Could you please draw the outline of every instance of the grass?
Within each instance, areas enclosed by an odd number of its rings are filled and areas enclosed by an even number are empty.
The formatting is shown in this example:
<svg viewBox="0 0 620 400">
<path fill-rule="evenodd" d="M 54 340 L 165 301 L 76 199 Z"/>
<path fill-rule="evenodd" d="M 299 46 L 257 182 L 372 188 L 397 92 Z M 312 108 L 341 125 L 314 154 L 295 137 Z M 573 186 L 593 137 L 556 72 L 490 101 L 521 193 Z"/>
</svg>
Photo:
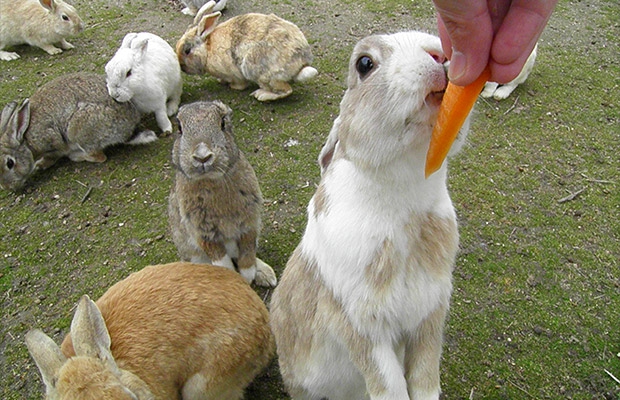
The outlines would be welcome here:
<svg viewBox="0 0 620 400">
<path fill-rule="evenodd" d="M 454 290 L 442 365 L 442 385 L 445 399 L 618 399 L 620 387 L 605 371 L 620 379 L 620 224 L 619 155 L 620 93 L 619 9 L 613 0 L 584 2 L 561 0 L 542 38 L 536 66 L 528 81 L 503 102 L 480 100 L 467 147 L 451 162 L 450 187 L 460 224 L 461 248 L 454 275 Z M 37 326 L 60 342 L 69 327 L 73 306 L 83 292 L 96 299 L 112 284 L 148 264 L 174 261 L 177 255 L 168 233 L 166 207 L 173 172 L 169 158 L 174 136 L 162 136 L 157 143 L 140 147 L 116 147 L 107 152 L 110 160 L 102 165 L 63 162 L 33 177 L 24 193 L 0 192 L 0 314 L 3 322 L 0 328 L 0 397 L 8 400 L 41 398 L 42 380 L 23 343 L 24 333 Z M 281 273 L 305 226 L 305 208 L 319 179 L 316 157 L 338 112 L 350 50 L 359 37 L 372 33 L 414 29 L 433 31 L 434 19 L 431 3 L 322 1 L 281 2 L 259 0 L 231 3 L 224 16 L 253 11 L 274 12 L 300 25 L 312 44 L 319 76 L 315 81 L 295 86 L 291 98 L 271 104 L 260 104 L 244 93 L 233 92 L 207 77 L 184 76 L 183 102 L 219 98 L 233 108 L 236 141 L 256 170 L 266 200 L 259 254 Z M 0 65 L 0 105 L 25 97 L 53 77 L 80 70 L 101 72 L 127 31 L 152 31 L 174 44 L 189 22 L 178 3 L 151 0 L 116 2 L 74 0 L 89 28 L 71 41 L 77 48 L 54 57 L 24 45 L 17 48 L 23 59 Z M 286 399 L 275 364 L 248 390 L 248 399 Z M 144 123 L 156 130 L 152 117 Z"/>
</svg>

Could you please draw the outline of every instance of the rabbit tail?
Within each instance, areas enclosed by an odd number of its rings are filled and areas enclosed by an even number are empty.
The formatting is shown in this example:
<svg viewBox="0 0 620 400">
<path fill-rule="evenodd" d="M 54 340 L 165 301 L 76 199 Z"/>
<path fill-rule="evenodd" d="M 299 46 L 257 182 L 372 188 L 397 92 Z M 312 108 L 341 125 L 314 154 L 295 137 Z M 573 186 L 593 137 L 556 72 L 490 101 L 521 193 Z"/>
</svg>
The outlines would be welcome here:
<svg viewBox="0 0 620 400">
<path fill-rule="evenodd" d="M 305 82 L 310 80 L 314 78 L 318 73 L 318 71 L 314 68 L 310 66 L 305 66 L 305 67 L 301 69 L 301 70 L 294 79 L 297 82 Z"/>
</svg>

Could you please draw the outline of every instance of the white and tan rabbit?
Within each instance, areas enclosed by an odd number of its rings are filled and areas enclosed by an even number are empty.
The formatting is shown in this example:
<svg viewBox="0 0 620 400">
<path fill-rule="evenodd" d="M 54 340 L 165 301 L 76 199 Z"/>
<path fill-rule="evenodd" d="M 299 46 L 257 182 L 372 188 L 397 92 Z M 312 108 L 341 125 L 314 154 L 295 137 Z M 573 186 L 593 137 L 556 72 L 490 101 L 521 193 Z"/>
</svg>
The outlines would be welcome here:
<svg viewBox="0 0 620 400">
<path fill-rule="evenodd" d="M 201 8 L 194 21 L 176 45 L 176 52 L 183 71 L 189 74 L 209 74 L 228 84 L 234 90 L 244 90 L 253 82 L 260 87 L 251 94 L 260 101 L 270 101 L 289 96 L 292 92 L 291 81 L 302 82 L 312 79 L 318 71 L 310 66 L 312 59 L 311 49 L 302 31 L 294 24 L 272 14 L 268 15 L 253 13 L 236 16 L 218 25 L 221 12 L 211 12 L 214 2 L 211 1 Z"/>
<path fill-rule="evenodd" d="M 108 95 L 104 76 L 86 73 L 76 73 L 59 77 L 45 84 L 21 104 L 12 102 L 4 107 L 0 120 L 0 186 L 10 190 L 19 190 L 36 170 L 48 168 L 62 157 L 68 157 L 74 161 L 105 162 L 107 158 L 103 151 L 106 147 L 118 144 L 143 144 L 158 140 L 153 131 L 134 132 L 140 121 L 141 115 L 134 105 L 117 103 Z"/>
<path fill-rule="evenodd" d="M 261 227 L 261 216 L 263 201 L 257 178 L 252 167 L 235 143 L 232 131 L 231 109 L 220 101 L 192 103 L 182 106 L 178 114 L 179 134 L 173 146 L 172 159 L 177 171 L 169 198 L 169 218 L 173 239 L 182 260 L 203 263 L 211 263 L 238 271 L 248 283 L 256 282 L 259 286 L 275 286 L 277 282 L 273 269 L 256 256 L 257 242 Z"/>
<path fill-rule="evenodd" d="M 517 77 L 513 80 L 505 84 L 499 84 L 495 82 L 487 82 L 481 94 L 482 97 L 487 98 L 493 97 L 496 100 L 502 100 L 508 98 L 513 91 L 517 88 L 517 86 L 525 82 L 529 76 L 534 66 L 537 54 L 537 50 L 538 44 L 536 44 L 532 52 L 529 56 L 523 68 Z"/>
<path fill-rule="evenodd" d="M 198 13 L 199 9 L 207 3 L 207 0 L 181 0 L 186 7 L 181 12 L 187 15 L 194 16 Z M 216 0 L 215 4 L 211 10 L 213 12 L 218 11 L 222 11 L 226 6 L 228 0 Z"/>
<path fill-rule="evenodd" d="M 130 33 L 125 36 L 120 47 L 112 58 L 105 66 L 109 95 L 119 102 L 132 102 L 140 112 L 147 114 L 154 112 L 158 126 L 164 132 L 172 132 L 172 125 L 168 117 L 173 115 L 177 112 L 182 93 L 182 80 L 180 67 L 173 48 L 163 39 L 156 35 L 146 32 Z"/>
<path fill-rule="evenodd" d="M 447 168 L 445 162 L 438 172 L 425 179 L 424 168 L 432 130 L 447 81 L 440 41 L 437 37 L 419 32 L 403 32 L 398 34 L 369 36 L 356 44 L 349 63 L 348 88 L 340 105 L 340 113 L 320 154 L 322 179 L 308 207 L 308 222 L 303 238 L 289 260 L 271 300 L 272 328 L 275 336 L 281 372 L 286 386 L 294 399 L 363 400 L 403 400 L 438 399 L 440 392 L 439 369 L 443 338 L 442 334 L 452 292 L 452 272 L 458 245 L 457 218 L 446 186 Z M 469 123 L 459 133 L 456 151 L 465 137 Z"/>
<path fill-rule="evenodd" d="M 21 56 L 14 52 L 3 51 L 3 49 L 15 45 L 25 44 L 38 47 L 52 55 L 61 53 L 61 52 L 75 47 L 65 39 L 81 32 L 84 28 L 84 24 L 74 7 L 61 0 L 0 0 L 0 60 L 8 61 L 17 59 Z"/>
<path fill-rule="evenodd" d="M 270 361 L 274 354 L 274 342 L 269 326 L 268 311 L 260 298 L 237 274 L 220 267 L 186 263 L 174 263 L 146 267 L 114 285 L 95 303 L 85 295 L 80 300 L 71 325 L 71 330 L 60 347 L 40 330 L 32 330 L 26 334 L 26 344 L 42 375 L 48 399 L 60 400 L 79 399 L 131 399 L 135 400 L 206 399 L 241 400 L 245 388 Z"/>
</svg>

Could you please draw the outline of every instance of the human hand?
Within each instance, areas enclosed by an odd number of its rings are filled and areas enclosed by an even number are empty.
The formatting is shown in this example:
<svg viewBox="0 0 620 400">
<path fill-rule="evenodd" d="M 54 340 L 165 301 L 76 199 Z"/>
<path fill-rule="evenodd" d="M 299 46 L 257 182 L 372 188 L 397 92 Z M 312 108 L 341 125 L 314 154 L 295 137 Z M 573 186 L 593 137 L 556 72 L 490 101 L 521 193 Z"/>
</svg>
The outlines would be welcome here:
<svg viewBox="0 0 620 400">
<path fill-rule="evenodd" d="M 451 61 L 448 74 L 449 78 L 454 84 L 463 86 L 472 83 L 481 73 L 488 64 L 491 71 L 491 82 L 506 83 L 512 80 L 518 75 L 538 40 L 558 0 L 433 0 L 438 14 L 438 28 L 444 52 Z"/>
</svg>

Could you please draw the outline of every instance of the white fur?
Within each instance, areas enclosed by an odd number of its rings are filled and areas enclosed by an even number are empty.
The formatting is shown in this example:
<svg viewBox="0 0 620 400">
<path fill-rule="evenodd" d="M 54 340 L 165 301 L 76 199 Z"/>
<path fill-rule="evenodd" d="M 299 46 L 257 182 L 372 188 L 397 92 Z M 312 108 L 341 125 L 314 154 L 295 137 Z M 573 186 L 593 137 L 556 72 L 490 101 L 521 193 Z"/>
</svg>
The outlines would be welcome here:
<svg viewBox="0 0 620 400">
<path fill-rule="evenodd" d="M 272 298 L 272 322 L 285 383 L 290 390 L 301 393 L 297 399 L 362 400 L 414 400 L 419 393 L 425 400 L 439 398 L 439 358 L 444 314 L 448 307 L 452 289 L 451 271 L 457 246 L 456 215 L 446 186 L 447 170 L 446 163 L 426 180 L 423 173 L 432 129 L 439 107 L 438 95 L 447 85 L 444 57 L 438 37 L 416 32 L 368 37 L 356 45 L 349 66 L 348 88 L 341 103 L 339 115 L 319 156 L 322 177 L 318 190 L 308 205 L 308 224 L 297 250 L 301 256 L 290 262 Z M 312 298 L 308 304 L 286 303 L 294 291 L 306 285 L 318 286 L 331 296 L 336 305 L 320 297 L 317 306 Z M 386 255 L 390 277 L 379 283 L 368 276 L 368 269 L 381 266 L 378 255 Z M 436 237 L 427 237 L 434 228 L 424 224 L 428 219 L 447 224 L 439 229 L 446 238 L 445 248 L 437 249 Z M 367 76 L 357 71 L 357 61 L 364 56 L 372 57 L 375 67 Z M 446 254 L 444 258 L 432 255 L 429 262 L 417 257 L 416 250 L 425 246 Z M 468 120 L 457 138 L 452 154 L 461 148 L 469 127 Z M 308 282 L 290 280 L 286 277 L 310 276 L 317 280 Z M 422 334 L 431 319 L 440 328 Z M 425 354 L 411 354 L 415 346 L 426 347 Z M 303 335 L 291 327 L 303 323 Z M 371 382 L 380 382 L 369 394 Z M 411 361 L 411 371 L 406 371 L 407 360 Z M 346 344 L 354 340 L 353 350 Z M 411 232 L 422 229 L 418 236 Z"/>
<path fill-rule="evenodd" d="M 496 100 L 502 100 L 507 98 L 518 86 L 526 81 L 534 66 L 537 54 L 537 43 L 532 52 L 528 58 L 523 68 L 519 74 L 515 79 L 508 83 L 501 85 L 495 82 L 487 82 L 481 94 L 482 97 L 487 98 L 493 97 Z"/>
<path fill-rule="evenodd" d="M 113 58 L 106 65 L 107 86 L 109 93 L 116 101 L 123 102 L 131 101 L 141 113 L 154 113 L 159 127 L 165 132 L 172 132 L 172 125 L 168 117 L 173 115 L 177 112 L 182 92 L 182 82 L 180 66 L 174 50 L 165 40 L 151 33 L 128 33 Z"/>
</svg>

